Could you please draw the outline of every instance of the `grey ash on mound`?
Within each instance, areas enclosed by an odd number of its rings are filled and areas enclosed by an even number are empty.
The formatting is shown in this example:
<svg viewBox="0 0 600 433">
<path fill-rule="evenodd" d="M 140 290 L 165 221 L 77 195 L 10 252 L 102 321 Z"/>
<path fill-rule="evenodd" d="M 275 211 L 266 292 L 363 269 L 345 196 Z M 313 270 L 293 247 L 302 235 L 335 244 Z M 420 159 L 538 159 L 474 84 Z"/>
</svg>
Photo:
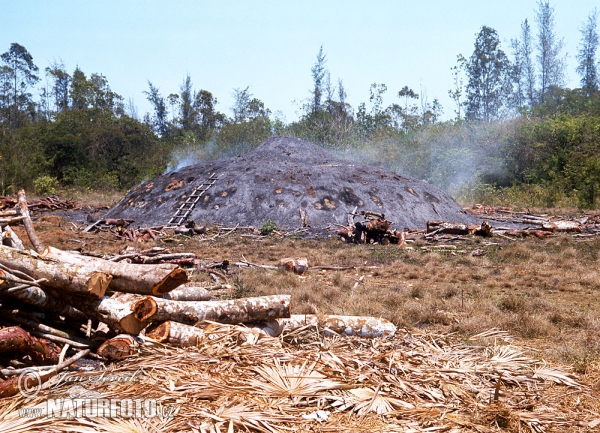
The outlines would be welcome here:
<svg viewBox="0 0 600 433">
<path fill-rule="evenodd" d="M 323 229 L 334 224 L 346 224 L 348 213 L 354 209 L 384 213 L 387 219 L 394 222 L 394 228 L 425 228 L 427 220 L 443 220 L 464 223 L 474 223 L 474 218 L 466 213 L 451 197 L 434 186 L 374 167 L 337 158 L 322 148 L 312 143 L 291 137 L 271 137 L 249 153 L 232 158 L 200 163 L 137 185 L 123 199 L 107 212 L 105 217 L 131 219 L 139 226 L 165 225 L 193 191 L 214 173 L 219 179 L 203 195 L 188 217 L 198 223 L 260 227 L 266 220 L 274 220 L 282 229 L 294 229 L 302 226 L 300 208 L 306 213 L 310 227 Z"/>
</svg>

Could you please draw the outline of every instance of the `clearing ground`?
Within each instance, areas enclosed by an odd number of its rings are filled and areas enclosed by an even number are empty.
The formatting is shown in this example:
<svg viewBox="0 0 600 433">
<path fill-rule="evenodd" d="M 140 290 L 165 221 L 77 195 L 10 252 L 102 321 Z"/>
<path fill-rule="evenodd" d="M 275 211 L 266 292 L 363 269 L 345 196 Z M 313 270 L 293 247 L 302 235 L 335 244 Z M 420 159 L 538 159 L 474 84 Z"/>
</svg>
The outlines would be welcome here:
<svg viewBox="0 0 600 433">
<path fill-rule="evenodd" d="M 600 422 L 600 297 L 599 238 L 558 235 L 544 239 L 470 238 L 455 246 L 433 245 L 420 240 L 408 246 L 343 244 L 336 236 L 314 239 L 279 236 L 249 237 L 233 232 L 226 236 L 167 236 L 143 244 L 119 240 L 111 233 L 83 234 L 77 225 L 47 213 L 36 221 L 36 228 L 43 243 L 64 249 L 78 249 L 88 252 L 117 253 L 129 248 L 167 247 L 171 252 L 192 252 L 202 259 L 275 265 L 283 257 L 306 256 L 310 266 L 356 266 L 346 271 L 313 270 L 302 276 L 280 270 L 230 268 L 231 290 L 214 293 L 224 298 L 282 294 L 292 294 L 292 312 L 375 316 L 389 319 L 399 327 L 395 337 L 389 340 L 321 336 L 310 332 L 275 339 L 260 339 L 252 344 L 237 331 L 220 329 L 212 340 L 195 349 L 153 348 L 140 357 L 114 365 L 115 371 L 127 371 L 142 365 L 152 379 L 111 389 L 111 396 L 153 395 L 181 408 L 177 416 L 163 424 L 162 431 L 231 431 L 279 431 L 283 426 L 298 431 L 592 431 Z M 302 419 L 302 415 L 316 417 L 318 408 L 331 412 L 326 421 Z M 209 274 L 192 273 L 192 280 L 209 284 Z M 107 420 L 93 425 L 102 431 L 115 427 Z"/>
</svg>

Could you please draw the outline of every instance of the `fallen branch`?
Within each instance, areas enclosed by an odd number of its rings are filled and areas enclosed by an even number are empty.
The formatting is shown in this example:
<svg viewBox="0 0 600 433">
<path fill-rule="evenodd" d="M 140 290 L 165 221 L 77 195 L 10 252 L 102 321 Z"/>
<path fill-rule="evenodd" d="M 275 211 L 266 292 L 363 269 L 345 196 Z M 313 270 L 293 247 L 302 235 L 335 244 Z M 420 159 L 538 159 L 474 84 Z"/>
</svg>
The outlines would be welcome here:
<svg viewBox="0 0 600 433">
<path fill-rule="evenodd" d="M 22 189 L 18 191 L 18 203 L 21 209 L 22 214 L 23 218 L 23 223 L 27 234 L 33 247 L 36 252 L 41 253 L 44 249 L 44 247 L 39 240 L 34 230 L 32 221 L 30 217 L 25 194 L 25 191 Z"/>
</svg>

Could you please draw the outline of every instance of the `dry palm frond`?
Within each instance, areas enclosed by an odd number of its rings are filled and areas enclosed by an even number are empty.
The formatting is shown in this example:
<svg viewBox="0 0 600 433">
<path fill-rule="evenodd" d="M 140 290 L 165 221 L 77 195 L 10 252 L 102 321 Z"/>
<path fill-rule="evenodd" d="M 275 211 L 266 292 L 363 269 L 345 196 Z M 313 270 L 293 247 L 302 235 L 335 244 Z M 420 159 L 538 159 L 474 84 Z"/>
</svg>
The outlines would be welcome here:
<svg viewBox="0 0 600 433">
<path fill-rule="evenodd" d="M 495 367 L 511 370 L 518 370 L 531 363 L 531 359 L 523 354 L 522 351 L 512 346 L 498 345 L 494 345 L 488 350 L 491 356 L 490 361 Z"/>
<path fill-rule="evenodd" d="M 168 427 L 168 420 L 165 422 L 158 422 L 153 419 L 147 419 L 95 418 L 93 419 L 77 418 L 77 431 L 83 433 L 94 433 L 98 432 L 115 433 L 159 433 L 165 431 Z"/>
<path fill-rule="evenodd" d="M 391 412 L 397 409 L 407 409 L 411 410 L 415 408 L 413 404 L 389 396 L 382 392 L 378 386 L 374 391 L 372 388 L 363 387 L 361 388 L 355 388 L 344 392 L 341 396 L 334 398 L 329 398 L 335 401 L 331 404 L 339 410 L 344 410 L 352 408 L 352 410 L 360 415 L 364 415 L 370 412 L 378 414 L 383 414 Z"/>
<path fill-rule="evenodd" d="M 555 382 L 555 383 L 571 387 L 580 387 L 580 384 L 575 381 L 573 375 L 564 373 L 554 369 L 548 368 L 544 366 L 542 367 L 534 367 L 533 378 L 542 380 Z"/>
<path fill-rule="evenodd" d="M 514 338 L 506 331 L 502 330 L 498 328 L 492 328 L 490 329 L 475 335 L 469 338 L 469 340 L 475 340 L 487 338 L 496 338 L 501 339 L 506 341 Z"/>
<path fill-rule="evenodd" d="M 297 418 L 283 415 L 278 415 L 265 412 L 252 410 L 249 406 L 242 404 L 236 404 L 232 406 L 219 408 L 213 414 L 205 411 L 199 413 L 220 423 L 229 423 L 231 430 L 231 423 L 240 427 L 247 429 L 257 430 L 264 433 L 276 433 L 282 430 L 277 428 L 272 424 L 297 422 Z"/>
<path fill-rule="evenodd" d="M 256 379 L 248 380 L 248 384 L 259 389 L 264 393 L 276 397 L 311 397 L 323 391 L 346 387 L 347 385 L 341 382 L 329 379 L 323 374 L 313 369 L 314 365 L 308 366 L 306 361 L 301 365 L 293 365 L 290 363 L 281 364 L 278 359 L 274 359 L 274 366 L 259 366 L 252 368 L 264 381 Z"/>
</svg>

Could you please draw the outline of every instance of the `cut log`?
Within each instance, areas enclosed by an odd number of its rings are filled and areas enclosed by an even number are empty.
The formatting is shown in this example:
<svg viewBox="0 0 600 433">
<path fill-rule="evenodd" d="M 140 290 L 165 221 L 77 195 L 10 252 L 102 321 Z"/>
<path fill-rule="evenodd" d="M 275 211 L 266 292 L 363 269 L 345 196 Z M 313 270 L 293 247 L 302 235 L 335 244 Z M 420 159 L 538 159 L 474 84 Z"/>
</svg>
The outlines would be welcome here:
<svg viewBox="0 0 600 433">
<path fill-rule="evenodd" d="M 385 319 L 380 318 L 353 316 L 342 316 L 332 315 L 328 316 L 312 315 L 293 315 L 289 318 L 276 319 L 282 326 L 284 330 L 289 332 L 302 327 L 314 327 L 328 335 L 336 335 L 359 336 L 372 338 L 381 337 L 392 337 L 396 331 L 396 326 L 392 323 Z"/>
<path fill-rule="evenodd" d="M 167 321 L 160 323 L 151 325 L 146 332 L 146 336 L 155 340 L 161 343 L 167 343 L 175 346 L 182 347 L 197 346 L 200 340 L 206 337 L 203 329 L 196 327 L 173 321 Z"/>
<path fill-rule="evenodd" d="M 19 223 L 19 222 L 24 221 L 25 217 L 21 215 L 20 216 L 4 217 L 0 217 L 0 226 Z"/>
<path fill-rule="evenodd" d="M 53 260 L 38 258 L 25 251 L 21 251 L 6 247 L 0 245 L 0 263 L 8 268 L 21 272 L 35 279 L 45 278 L 44 286 L 63 291 L 100 298 L 103 296 L 112 279 L 111 275 L 103 272 L 92 266 L 77 265 Z"/>
<path fill-rule="evenodd" d="M 18 203 L 20 207 L 22 213 L 23 219 L 23 223 L 27 234 L 33 247 L 36 252 L 41 253 L 44 249 L 44 247 L 39 240 L 34 230 L 32 221 L 30 217 L 29 211 L 27 206 L 27 202 L 25 194 L 25 191 L 21 189 L 18 192 Z"/>
<path fill-rule="evenodd" d="M 145 297 L 132 303 L 123 303 L 108 297 L 104 297 L 100 299 L 83 298 L 64 294 L 65 300 L 71 305 L 85 314 L 107 324 L 111 329 L 128 334 L 137 335 L 148 323 L 140 321 L 133 312 L 132 307 L 135 305 L 140 312 L 145 311 L 152 310 L 152 305 L 148 306 L 148 304 L 152 304 L 152 298 Z"/>
<path fill-rule="evenodd" d="M 55 344 L 50 341 L 43 338 L 38 338 L 33 336 L 28 332 L 18 326 L 12 326 L 0 330 L 0 353 L 7 354 L 29 355 L 34 363 L 45 365 L 57 363 L 60 355 L 60 348 Z"/>
<path fill-rule="evenodd" d="M 97 353 L 98 355 L 111 361 L 121 360 L 136 353 L 139 345 L 133 336 L 126 334 L 122 334 L 106 341 L 98 348 Z"/>
<path fill-rule="evenodd" d="M 260 321 L 277 318 L 290 317 L 290 295 L 273 295 L 269 296 L 218 301 L 195 302 L 167 300 L 156 298 L 157 312 L 150 320 L 155 321 L 174 321 L 189 324 L 193 324 L 205 320 L 228 324 Z"/>
<path fill-rule="evenodd" d="M 189 283 L 184 285 L 183 285 L 164 295 L 161 297 L 164 299 L 179 301 L 211 301 L 211 294 L 206 288 L 198 286 Z M 232 286 L 224 285 L 219 285 L 219 288 L 229 288 Z"/>
<path fill-rule="evenodd" d="M 488 237 L 492 237 L 493 235 L 493 230 L 491 226 L 488 221 L 483 221 L 480 227 L 478 227 L 474 230 L 474 234 L 478 236 Z"/>
<path fill-rule="evenodd" d="M 546 222 L 542 224 L 542 228 L 546 230 L 560 232 L 570 232 L 581 233 L 581 223 L 574 221 L 570 221 L 560 220 L 558 221 Z"/>
<path fill-rule="evenodd" d="M 186 270 L 174 264 L 143 265 L 114 262 L 94 257 L 73 254 L 53 247 L 47 247 L 42 254 L 42 257 L 54 259 L 61 262 L 84 266 L 92 266 L 99 271 L 112 275 L 112 279 L 109 286 L 111 290 L 138 294 L 159 296 L 168 293 L 177 287 L 188 282 L 188 274 Z"/>
<path fill-rule="evenodd" d="M 284 258 L 279 261 L 279 266 L 284 268 L 289 271 L 292 271 L 297 274 L 301 275 L 305 273 L 309 268 L 308 263 L 308 259 L 305 257 L 300 257 L 296 258 Z"/>
<path fill-rule="evenodd" d="M 28 287 L 6 293 L 7 295 L 22 302 L 35 306 L 43 310 L 49 311 L 75 320 L 82 321 L 88 318 L 83 313 L 59 299 L 53 296 L 49 295 L 43 290 L 37 287 Z M 0 276 L 4 272 L 0 270 Z"/>
<path fill-rule="evenodd" d="M 441 221 L 435 220 L 427 221 L 427 234 L 445 234 L 464 235 L 469 233 L 469 229 L 467 225 L 463 224 Z"/>
<path fill-rule="evenodd" d="M 13 231 L 11 227 L 7 225 L 4 229 L 3 235 L 3 239 L 6 238 L 10 238 L 10 245 L 6 245 L 8 246 L 16 249 L 23 250 L 25 249 L 23 244 L 17 234 Z"/>
</svg>

